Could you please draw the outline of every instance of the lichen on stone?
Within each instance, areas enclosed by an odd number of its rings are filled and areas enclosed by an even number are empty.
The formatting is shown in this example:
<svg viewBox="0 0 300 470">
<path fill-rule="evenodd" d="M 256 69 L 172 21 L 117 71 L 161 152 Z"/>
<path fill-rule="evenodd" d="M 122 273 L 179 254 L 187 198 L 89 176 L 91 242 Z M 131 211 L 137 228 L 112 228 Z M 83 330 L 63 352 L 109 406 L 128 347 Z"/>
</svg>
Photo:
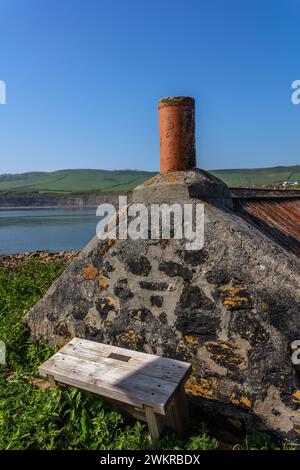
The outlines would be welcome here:
<svg viewBox="0 0 300 470">
<path fill-rule="evenodd" d="M 85 267 L 84 267 L 82 271 L 83 276 L 85 280 L 95 280 L 97 275 L 97 267 L 96 269 L 93 265 L 89 265 Z"/>
<path fill-rule="evenodd" d="M 298 390 L 292 394 L 293 400 L 294 403 L 298 405 L 300 405 L 300 391 Z"/>
<path fill-rule="evenodd" d="M 142 342 L 142 337 L 137 331 L 130 327 L 126 329 L 126 331 L 119 335 L 118 338 L 120 344 L 124 345 L 130 348 L 131 347 L 134 349 L 136 349 L 138 345 Z"/>
<path fill-rule="evenodd" d="M 209 379 L 205 378 L 199 377 L 192 375 L 187 381 L 185 387 L 186 394 L 190 394 L 194 396 L 197 396 L 211 400 L 217 399 L 217 396 L 215 392 L 218 384 L 217 380 L 214 378 Z"/>
<path fill-rule="evenodd" d="M 106 278 L 102 276 L 101 276 L 98 282 L 100 289 L 106 290 L 109 286 L 109 280 Z"/>
<path fill-rule="evenodd" d="M 252 303 L 251 298 L 248 292 L 246 287 L 226 287 L 222 289 L 222 295 L 223 305 L 227 307 L 229 310 L 246 309 L 252 309 Z"/>
<path fill-rule="evenodd" d="M 212 360 L 221 365 L 228 368 L 240 368 L 245 366 L 245 362 L 242 356 L 237 352 L 237 348 L 233 344 L 228 342 L 214 341 L 209 341 L 205 343 L 206 350 L 207 349 Z"/>
<path fill-rule="evenodd" d="M 187 335 L 185 335 L 184 338 L 187 343 L 194 346 L 199 344 L 199 339 L 193 336 Z"/>
<path fill-rule="evenodd" d="M 240 407 L 248 409 L 252 409 L 253 405 L 251 400 L 245 395 L 243 395 L 237 396 L 236 393 L 233 393 L 230 398 L 230 402 L 234 405 Z"/>
</svg>

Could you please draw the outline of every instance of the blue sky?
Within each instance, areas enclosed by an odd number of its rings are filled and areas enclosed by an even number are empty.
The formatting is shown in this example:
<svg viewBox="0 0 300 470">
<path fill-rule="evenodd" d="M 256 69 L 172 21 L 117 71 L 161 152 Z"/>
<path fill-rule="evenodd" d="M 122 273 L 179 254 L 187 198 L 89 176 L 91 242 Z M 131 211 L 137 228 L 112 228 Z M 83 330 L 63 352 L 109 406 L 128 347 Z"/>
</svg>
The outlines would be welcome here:
<svg viewBox="0 0 300 470">
<path fill-rule="evenodd" d="M 69 168 L 88 168 L 157 170 L 159 166 L 159 152 L 157 102 L 160 97 L 175 95 L 188 95 L 196 98 L 197 154 L 198 166 L 206 169 L 300 164 L 300 107 L 291 103 L 291 83 L 300 77 L 299 45 L 300 41 L 299 14 L 299 0 L 102 0 L 0 0 L 0 79 L 7 83 L 7 105 L 0 105 L 0 173 Z"/>
</svg>

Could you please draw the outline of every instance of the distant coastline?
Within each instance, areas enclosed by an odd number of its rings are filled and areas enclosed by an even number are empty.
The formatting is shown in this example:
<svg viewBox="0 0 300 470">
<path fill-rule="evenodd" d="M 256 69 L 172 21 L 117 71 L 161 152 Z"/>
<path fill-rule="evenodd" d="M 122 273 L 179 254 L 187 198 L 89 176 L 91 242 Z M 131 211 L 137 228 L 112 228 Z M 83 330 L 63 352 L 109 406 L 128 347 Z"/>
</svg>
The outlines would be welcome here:
<svg viewBox="0 0 300 470">
<path fill-rule="evenodd" d="M 13 210 L 64 209 L 68 210 L 91 209 L 97 208 L 100 204 L 105 203 L 117 204 L 119 195 L 115 193 L 111 193 L 107 192 L 108 193 L 95 194 L 95 193 L 83 195 L 51 195 L 29 194 L 10 194 L 0 195 L 0 210 L 3 211 Z M 131 200 L 131 192 L 126 193 L 129 201 Z"/>
<path fill-rule="evenodd" d="M 29 172 L 21 174 L 0 174 L 0 210 L 21 210 L 44 209 L 93 209 L 102 203 L 108 203 L 117 204 L 119 194 L 131 195 L 132 190 L 137 186 L 158 173 L 135 170 L 106 170 L 84 169 L 71 169 L 51 172 Z M 300 190 L 300 165 L 282 166 L 269 168 L 235 169 L 220 169 L 209 172 L 225 182 L 231 188 L 264 190 L 269 188 L 275 190 Z"/>
<path fill-rule="evenodd" d="M 133 190 L 137 186 L 158 173 L 138 170 L 111 170 L 89 169 L 67 169 L 50 172 L 30 172 L 18 174 L 0 174 L 0 197 L 7 196 L 15 196 L 19 195 L 26 196 L 34 195 L 38 197 L 50 196 L 73 197 L 79 196 L 83 197 L 95 194 L 113 194 L 125 193 Z M 224 169 L 210 170 L 209 172 L 225 182 L 228 186 L 237 187 L 245 187 L 279 185 L 300 183 L 300 165 L 295 165 L 291 166 L 281 166 L 264 168 L 232 169 Z"/>
</svg>

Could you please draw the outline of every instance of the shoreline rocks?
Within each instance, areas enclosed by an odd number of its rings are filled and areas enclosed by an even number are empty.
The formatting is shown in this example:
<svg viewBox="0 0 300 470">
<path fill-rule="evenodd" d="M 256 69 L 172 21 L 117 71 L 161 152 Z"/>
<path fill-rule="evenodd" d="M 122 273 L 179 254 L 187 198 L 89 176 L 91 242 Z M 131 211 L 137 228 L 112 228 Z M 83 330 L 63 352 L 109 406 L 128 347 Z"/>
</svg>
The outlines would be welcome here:
<svg viewBox="0 0 300 470">
<path fill-rule="evenodd" d="M 62 261 L 68 264 L 80 253 L 77 251 L 65 251 L 57 252 L 53 253 L 46 250 L 42 250 L 44 251 L 28 252 L 13 254 L 8 254 L 0 255 L 0 266 L 5 266 L 14 269 L 19 267 L 25 264 L 30 260 L 37 259 L 45 263 L 56 261 Z"/>
</svg>

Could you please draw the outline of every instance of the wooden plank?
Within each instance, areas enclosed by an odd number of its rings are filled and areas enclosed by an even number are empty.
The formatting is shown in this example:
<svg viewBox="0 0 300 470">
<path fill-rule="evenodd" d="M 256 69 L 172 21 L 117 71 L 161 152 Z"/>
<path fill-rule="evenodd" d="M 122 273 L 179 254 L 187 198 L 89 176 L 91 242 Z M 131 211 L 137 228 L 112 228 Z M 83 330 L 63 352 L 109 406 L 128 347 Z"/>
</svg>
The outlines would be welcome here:
<svg viewBox="0 0 300 470">
<path fill-rule="evenodd" d="M 147 362 L 152 361 L 153 357 L 157 357 L 163 366 L 170 367 L 170 364 L 178 365 L 176 366 L 181 369 L 186 369 L 189 365 L 189 363 L 170 358 L 163 357 L 161 356 L 157 356 L 138 351 L 123 348 L 103 343 L 88 340 L 79 338 L 73 338 L 64 348 L 68 345 L 84 346 L 99 352 L 100 355 L 104 355 L 106 357 L 113 352 L 126 355 L 130 354 L 132 358 L 133 358 L 142 362 Z"/>
<path fill-rule="evenodd" d="M 172 398 L 172 402 L 170 412 L 172 416 L 173 426 L 177 433 L 178 436 L 182 441 L 186 436 L 188 421 L 188 408 L 185 393 L 183 387 L 179 387 L 174 394 Z"/>
<path fill-rule="evenodd" d="M 51 387 L 55 387 L 56 385 L 56 383 L 54 377 L 52 375 L 48 375 L 47 377 Z"/>
<path fill-rule="evenodd" d="M 169 370 L 171 367 L 173 377 L 176 376 L 176 380 L 181 380 L 185 373 L 191 366 L 189 363 L 169 358 L 154 355 L 115 346 L 83 339 L 77 338 L 73 338 L 69 343 L 60 350 L 60 352 L 69 349 L 69 346 L 74 346 L 80 349 L 87 349 L 100 356 L 107 357 L 112 353 L 127 355 L 130 355 L 132 359 L 130 361 L 135 363 L 152 363 L 155 357 L 157 359 L 156 363 L 163 369 Z"/>
<path fill-rule="evenodd" d="M 152 377 L 158 378 L 178 384 L 182 380 L 190 373 L 191 365 L 183 362 L 144 353 L 132 354 L 137 352 L 112 346 L 85 340 L 79 340 L 76 341 L 72 340 L 58 352 L 84 359 L 89 360 L 112 367 L 116 367 L 126 371 L 136 372 L 142 370 L 143 374 Z M 109 357 L 112 353 L 120 355 L 120 351 L 126 357 L 132 356 L 131 359 L 125 362 Z"/>
<path fill-rule="evenodd" d="M 120 408 L 126 413 L 138 420 L 146 422 L 146 420 L 145 411 L 143 407 L 138 407 L 131 405 L 115 400 L 111 398 L 105 397 L 105 401 L 116 406 Z M 164 419 L 163 415 L 158 415 L 163 417 Z"/>
<path fill-rule="evenodd" d="M 157 413 L 165 414 L 165 405 L 176 389 L 176 383 L 152 377 L 151 379 L 141 371 L 126 371 L 106 365 L 101 363 L 79 358 L 59 352 L 39 367 L 39 372 L 41 376 L 52 375 L 56 381 L 71 385 L 108 397 L 136 406 L 147 405 L 154 408 Z"/>
<path fill-rule="evenodd" d="M 152 407 L 145 406 L 144 409 L 145 409 L 145 413 L 148 426 L 152 441 L 153 445 L 156 442 L 159 437 L 161 432 L 161 428 L 159 418 L 154 411 Z"/>
</svg>

